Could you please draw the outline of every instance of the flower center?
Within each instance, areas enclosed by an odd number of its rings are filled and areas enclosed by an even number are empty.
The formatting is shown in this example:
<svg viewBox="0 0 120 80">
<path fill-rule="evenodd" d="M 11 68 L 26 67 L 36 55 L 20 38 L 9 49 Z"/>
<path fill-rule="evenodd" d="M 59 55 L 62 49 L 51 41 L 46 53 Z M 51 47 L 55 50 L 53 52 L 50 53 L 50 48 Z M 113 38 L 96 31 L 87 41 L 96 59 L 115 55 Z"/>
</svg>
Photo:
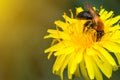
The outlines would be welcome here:
<svg viewBox="0 0 120 80">
<path fill-rule="evenodd" d="M 73 35 L 72 39 L 75 45 L 77 45 L 77 46 L 86 48 L 91 46 L 95 41 L 96 43 L 96 31 L 93 29 L 88 30 L 86 33 L 79 34 L 77 35 Z"/>
<path fill-rule="evenodd" d="M 88 21 L 90 22 L 85 21 L 87 22 L 81 22 L 81 25 L 83 26 L 76 26 L 78 30 L 79 29 L 81 31 L 74 30 L 76 31 L 72 31 L 74 32 L 71 36 L 73 43 L 74 44 L 78 46 L 78 47 L 82 47 L 86 48 L 91 46 L 93 43 L 97 41 L 97 31 L 91 27 L 91 23 L 90 25 L 88 24 L 92 22 Z M 78 23 L 78 25 L 79 25 L 79 24 Z"/>
</svg>

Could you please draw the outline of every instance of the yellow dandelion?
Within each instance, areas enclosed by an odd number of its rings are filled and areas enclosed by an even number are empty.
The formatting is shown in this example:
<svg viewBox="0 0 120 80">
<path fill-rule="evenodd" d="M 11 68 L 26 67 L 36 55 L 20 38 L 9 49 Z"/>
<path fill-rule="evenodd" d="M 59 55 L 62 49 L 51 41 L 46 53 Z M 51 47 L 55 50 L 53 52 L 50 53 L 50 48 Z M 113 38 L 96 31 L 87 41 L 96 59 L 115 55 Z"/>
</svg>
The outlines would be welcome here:
<svg viewBox="0 0 120 80">
<path fill-rule="evenodd" d="M 120 25 L 118 21 L 120 20 L 120 15 L 115 17 L 113 17 L 113 11 L 108 12 L 103 8 L 100 9 L 99 14 L 100 15 L 99 17 L 101 21 L 102 21 L 104 25 L 104 30 L 103 28 L 104 33 L 102 34 L 97 31 L 98 30 L 92 27 L 94 26 L 90 25 L 90 23 L 92 24 L 93 23 L 92 19 L 77 19 L 76 16 L 80 13 L 84 11 L 81 7 L 77 8 L 76 9 L 76 14 L 74 18 L 72 11 L 70 9 L 71 17 L 67 16 L 65 12 L 63 16 L 63 18 L 66 20 L 64 21 L 59 20 L 55 21 L 56 27 L 57 25 L 56 29 L 48 29 L 48 33 L 50 33 L 43 38 L 47 39 L 45 38 L 51 38 L 53 39 L 51 47 L 45 50 L 45 53 L 49 53 L 48 58 L 49 59 L 52 54 L 56 57 L 56 60 L 53 66 L 53 73 L 60 76 L 61 80 L 65 79 L 63 77 L 63 73 L 66 67 L 68 70 L 68 78 L 71 79 L 73 78 L 73 75 L 80 77 L 80 75 L 84 76 L 86 80 L 92 80 L 94 79 L 99 80 L 103 80 L 102 73 L 108 78 L 110 78 L 112 75 L 112 71 L 114 71 L 118 69 L 118 65 L 120 64 Z M 117 63 L 115 60 L 113 56 L 114 54 L 117 59 Z"/>
</svg>

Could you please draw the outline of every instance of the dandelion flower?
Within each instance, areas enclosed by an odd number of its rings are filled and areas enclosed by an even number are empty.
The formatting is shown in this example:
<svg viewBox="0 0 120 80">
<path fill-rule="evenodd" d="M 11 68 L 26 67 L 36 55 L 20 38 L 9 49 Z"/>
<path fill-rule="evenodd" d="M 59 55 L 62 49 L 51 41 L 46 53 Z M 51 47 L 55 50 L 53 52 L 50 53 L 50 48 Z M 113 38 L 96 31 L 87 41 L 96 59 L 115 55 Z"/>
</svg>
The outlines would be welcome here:
<svg viewBox="0 0 120 80">
<path fill-rule="evenodd" d="M 114 71 L 118 69 L 118 65 L 120 64 L 120 26 L 119 22 L 120 18 L 120 15 L 115 17 L 113 15 L 113 11 L 108 12 L 103 8 L 100 9 L 98 14 L 100 15 L 99 17 L 104 24 L 104 34 L 98 41 L 97 38 L 97 32 L 95 29 L 91 28 L 88 28 L 91 26 L 89 25 L 88 24 L 86 28 L 85 26 L 86 22 L 90 21 L 86 19 L 77 19 L 76 16 L 79 13 L 85 10 L 82 9 L 84 8 L 78 7 L 80 8 L 76 8 L 76 13 L 75 17 L 70 9 L 71 16 L 70 17 L 65 14 L 67 13 L 64 13 L 63 17 L 65 21 L 63 21 L 59 20 L 55 21 L 56 27 L 56 29 L 48 29 L 48 33 L 50 33 L 43 38 L 47 39 L 45 38 L 51 38 L 53 39 L 51 47 L 45 50 L 45 53 L 49 53 L 48 58 L 49 59 L 52 54 L 56 57 L 55 64 L 54 62 L 53 69 L 53 73 L 60 76 L 61 80 L 65 79 L 63 77 L 63 73 L 66 67 L 67 69 L 68 73 L 68 79 L 73 79 L 73 75 L 80 77 L 81 74 L 87 80 L 92 80 L 94 79 L 99 80 L 103 80 L 102 73 L 108 78 L 110 78 L 112 75 L 112 71 Z M 116 56 L 117 60 L 114 59 Z M 112 56 L 115 55 L 114 57 Z"/>
</svg>

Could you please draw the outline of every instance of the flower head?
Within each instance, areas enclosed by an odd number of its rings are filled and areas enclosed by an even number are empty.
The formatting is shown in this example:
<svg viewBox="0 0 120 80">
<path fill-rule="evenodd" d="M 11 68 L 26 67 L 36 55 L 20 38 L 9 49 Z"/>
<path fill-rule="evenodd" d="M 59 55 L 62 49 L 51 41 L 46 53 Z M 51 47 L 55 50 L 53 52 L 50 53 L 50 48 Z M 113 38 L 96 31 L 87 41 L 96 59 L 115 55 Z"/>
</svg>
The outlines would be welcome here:
<svg viewBox="0 0 120 80">
<path fill-rule="evenodd" d="M 53 53 L 56 58 L 56 60 L 53 66 L 53 73 L 59 75 L 61 78 L 63 80 L 63 73 L 65 68 L 69 69 L 68 70 L 68 78 L 71 79 L 73 75 L 80 77 L 80 73 L 81 74 L 88 80 L 91 79 L 91 80 L 96 78 L 96 80 L 103 80 L 102 76 L 102 72 L 106 77 L 110 78 L 112 74 L 112 71 L 117 70 L 120 63 L 120 25 L 118 21 L 120 20 L 120 16 L 113 17 L 113 11 L 108 12 L 103 8 L 101 8 L 99 12 L 99 17 L 103 23 L 104 25 L 104 33 L 99 39 L 98 37 L 98 33 L 96 29 L 92 28 L 90 24 L 88 23 L 92 23 L 92 20 L 84 19 L 77 19 L 76 16 L 74 17 L 72 12 L 70 9 L 71 17 L 67 16 L 65 12 L 63 16 L 63 18 L 66 20 L 64 21 L 59 20 L 55 21 L 56 27 L 57 25 L 56 29 L 48 29 L 48 31 L 49 35 L 47 35 L 43 38 L 51 38 L 53 39 L 51 47 L 45 50 L 45 53 L 49 53 L 48 58 L 50 58 Z M 84 11 L 81 7 L 77 8 L 76 9 L 76 14 L 77 16 L 80 12 Z M 117 62 L 115 61 L 113 56 L 111 55 L 115 55 L 116 59 L 117 57 Z"/>
</svg>

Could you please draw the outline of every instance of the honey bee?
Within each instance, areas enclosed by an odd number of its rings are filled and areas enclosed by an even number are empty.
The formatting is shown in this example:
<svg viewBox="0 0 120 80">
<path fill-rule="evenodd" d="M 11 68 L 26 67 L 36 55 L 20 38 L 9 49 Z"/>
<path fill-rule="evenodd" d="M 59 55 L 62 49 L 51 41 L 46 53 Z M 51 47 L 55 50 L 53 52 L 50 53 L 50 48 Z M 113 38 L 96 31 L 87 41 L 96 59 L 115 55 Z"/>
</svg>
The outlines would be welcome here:
<svg viewBox="0 0 120 80">
<path fill-rule="evenodd" d="M 96 11 L 87 3 L 85 3 L 85 7 L 87 10 L 88 11 L 83 11 L 77 14 L 79 15 L 75 16 L 79 19 L 83 19 L 88 20 L 84 25 L 84 27 L 88 26 L 89 24 L 89 28 L 87 29 L 91 28 L 96 30 L 97 34 L 97 41 L 101 39 L 101 38 L 104 34 L 104 25 L 101 19 L 100 20 L 100 15 L 96 13 Z"/>
</svg>

